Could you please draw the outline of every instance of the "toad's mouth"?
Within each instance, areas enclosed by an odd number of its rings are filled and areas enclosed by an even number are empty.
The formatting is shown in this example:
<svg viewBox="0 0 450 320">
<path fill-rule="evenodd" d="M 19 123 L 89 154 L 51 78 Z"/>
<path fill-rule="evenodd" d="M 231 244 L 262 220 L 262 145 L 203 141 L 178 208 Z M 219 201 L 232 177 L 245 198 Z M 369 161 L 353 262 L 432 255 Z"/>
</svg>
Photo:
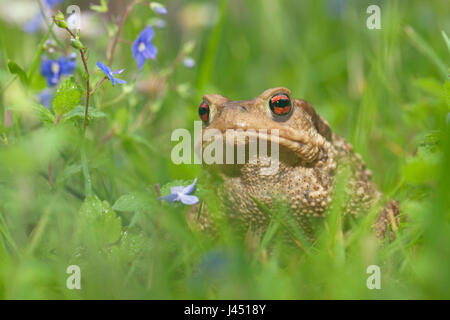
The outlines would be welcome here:
<svg viewBox="0 0 450 320">
<path fill-rule="evenodd" d="M 201 135 L 202 139 L 198 139 L 195 147 L 197 154 L 200 152 L 211 151 L 211 147 L 219 149 L 222 145 L 222 153 L 225 160 L 227 150 L 229 152 L 234 149 L 234 160 L 240 155 L 235 152 L 246 152 L 245 158 L 249 159 L 256 154 L 262 156 L 278 157 L 279 153 L 291 153 L 291 159 L 296 158 L 305 162 L 313 162 L 321 158 L 322 149 L 313 143 L 307 143 L 303 140 L 294 139 L 284 132 L 277 129 L 268 130 L 264 129 L 248 129 L 244 130 L 239 128 L 235 129 L 231 128 L 224 130 L 203 128 Z M 231 164 L 224 160 L 223 164 Z"/>
</svg>

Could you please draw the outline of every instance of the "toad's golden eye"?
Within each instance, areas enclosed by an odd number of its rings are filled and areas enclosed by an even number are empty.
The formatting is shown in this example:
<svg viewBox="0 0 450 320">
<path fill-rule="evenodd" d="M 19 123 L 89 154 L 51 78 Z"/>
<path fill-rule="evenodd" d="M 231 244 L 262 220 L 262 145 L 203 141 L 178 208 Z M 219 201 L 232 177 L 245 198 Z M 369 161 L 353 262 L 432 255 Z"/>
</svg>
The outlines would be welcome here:
<svg viewBox="0 0 450 320">
<path fill-rule="evenodd" d="M 204 101 L 199 105 L 198 112 L 200 117 L 202 121 L 206 123 L 209 121 L 210 109 L 208 104 Z"/>
<path fill-rule="evenodd" d="M 270 108 L 273 114 L 274 114 L 278 116 L 283 116 L 289 114 L 292 108 L 291 103 L 291 101 L 288 95 L 284 93 L 278 93 L 270 98 L 269 103 Z"/>
</svg>

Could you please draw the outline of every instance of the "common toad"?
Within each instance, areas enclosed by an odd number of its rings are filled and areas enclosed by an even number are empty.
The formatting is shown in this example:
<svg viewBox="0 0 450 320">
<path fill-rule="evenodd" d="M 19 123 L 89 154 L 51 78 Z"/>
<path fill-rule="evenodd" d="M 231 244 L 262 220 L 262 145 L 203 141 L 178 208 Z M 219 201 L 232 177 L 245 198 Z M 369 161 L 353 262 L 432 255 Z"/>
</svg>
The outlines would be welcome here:
<svg viewBox="0 0 450 320">
<path fill-rule="evenodd" d="M 314 221 L 323 220 L 334 204 L 333 199 L 339 174 L 345 172 L 345 202 L 339 204 L 345 216 L 356 217 L 363 212 L 367 213 L 373 205 L 378 205 L 383 202 L 382 196 L 371 180 L 371 173 L 366 167 L 360 155 L 353 151 L 353 146 L 331 130 L 329 125 L 308 102 L 300 99 L 291 99 L 291 91 L 283 87 L 276 87 L 265 91 L 253 100 L 233 101 L 221 95 L 213 94 L 205 95 L 199 109 L 199 114 L 203 124 L 202 135 L 209 129 L 216 129 L 224 138 L 227 130 L 241 130 L 235 137 L 251 129 L 256 130 L 266 130 L 269 135 L 274 129 L 278 129 L 279 161 L 279 169 L 269 174 L 261 172 L 261 165 L 269 160 L 259 156 L 256 162 L 247 161 L 243 164 L 225 164 L 210 167 L 220 167 L 219 174 L 223 180 L 223 184 L 218 190 L 218 194 L 227 210 L 229 218 L 236 221 L 246 229 L 264 231 L 272 217 L 261 209 L 261 204 L 269 208 L 274 208 L 276 199 L 286 200 L 291 215 L 299 226 L 310 239 L 314 239 Z M 399 209 L 398 202 L 391 200 L 381 209 L 374 225 L 374 230 L 378 238 L 384 238 L 390 224 L 390 239 L 394 236 L 393 230 L 397 228 Z M 213 227 L 206 212 L 201 214 L 200 225 L 202 229 Z M 203 143 L 203 151 L 209 143 Z M 266 139 L 272 140 L 267 134 Z M 236 145 L 236 139 L 232 144 Z M 249 142 L 248 136 L 245 141 Z"/>
</svg>

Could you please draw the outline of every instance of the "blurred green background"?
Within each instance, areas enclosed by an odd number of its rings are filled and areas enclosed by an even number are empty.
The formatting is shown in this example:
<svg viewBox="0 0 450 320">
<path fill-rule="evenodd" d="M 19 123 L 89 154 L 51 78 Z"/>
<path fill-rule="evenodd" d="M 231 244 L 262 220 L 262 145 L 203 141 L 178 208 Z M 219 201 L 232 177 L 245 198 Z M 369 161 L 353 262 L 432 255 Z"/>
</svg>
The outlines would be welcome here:
<svg viewBox="0 0 450 320">
<path fill-rule="evenodd" d="M 90 108 L 92 113 L 85 140 L 86 160 L 82 161 L 81 115 L 66 118 L 60 125 L 52 124 L 52 112 L 39 105 L 38 95 L 47 85 L 39 72 L 43 56 L 59 57 L 40 46 L 48 25 L 31 34 L 23 32 L 23 26 L 39 9 L 36 1 L 1 1 L 0 12 L 0 299 L 9 299 L 321 299 L 450 299 L 450 242 L 449 169 L 450 84 L 448 79 L 450 55 L 449 1 L 280 1 L 274 0 L 164 1 L 168 15 L 157 15 L 143 0 L 133 8 L 125 22 L 111 69 L 126 68 L 121 77 L 128 85 L 114 87 L 107 81 L 92 97 Z M 170 160 L 172 131 L 177 128 L 193 129 L 193 121 L 198 120 L 197 109 L 204 93 L 218 93 L 235 100 L 251 99 L 266 89 L 277 86 L 289 87 L 294 96 L 309 101 L 334 130 L 353 144 L 373 173 L 373 180 L 386 195 L 400 201 L 404 220 L 394 242 L 379 246 L 365 225 L 357 225 L 349 237 L 342 238 L 337 231 L 324 230 L 322 238 L 305 252 L 272 239 L 269 246 L 261 244 L 258 250 L 251 250 L 226 228 L 215 240 L 188 227 L 185 220 L 187 207 L 172 207 L 156 200 L 154 185 L 176 184 L 179 179 L 186 183 L 204 174 L 200 165 L 176 165 Z M 107 62 L 108 45 L 116 30 L 113 23 L 130 1 L 110 1 L 108 14 L 90 10 L 89 3 L 97 1 L 65 1 L 54 8 L 64 12 L 68 5 L 79 4 L 82 14 L 81 40 L 89 49 L 88 65 L 91 75 L 91 89 L 103 76 L 95 65 L 97 61 Z M 140 72 L 132 56 L 130 44 L 147 24 L 157 25 L 165 20 L 165 28 L 156 28 L 154 42 L 158 49 L 157 60 L 148 60 Z M 80 265 L 82 290 L 69 290 L 66 286 L 68 265 Z M 381 29 L 368 30 L 366 8 L 373 3 L 381 7 Z M 381 269 L 381 290 L 369 290 L 366 285 L 368 265 L 378 265 Z M 26 84 L 8 70 L 8 60 L 14 61 L 28 73 L 36 60 L 36 71 Z M 76 51 L 68 46 L 68 36 L 55 27 L 49 37 L 67 53 Z M 214 202 L 214 189 L 200 178 L 196 194 L 204 201 Z M 85 199 L 87 191 L 83 169 L 89 172 L 95 197 Z M 81 61 L 77 55 L 76 80 L 83 90 L 83 71 Z M 195 66 L 187 67 L 181 62 L 187 57 L 195 59 Z M 50 182 L 49 162 L 54 181 Z"/>
</svg>

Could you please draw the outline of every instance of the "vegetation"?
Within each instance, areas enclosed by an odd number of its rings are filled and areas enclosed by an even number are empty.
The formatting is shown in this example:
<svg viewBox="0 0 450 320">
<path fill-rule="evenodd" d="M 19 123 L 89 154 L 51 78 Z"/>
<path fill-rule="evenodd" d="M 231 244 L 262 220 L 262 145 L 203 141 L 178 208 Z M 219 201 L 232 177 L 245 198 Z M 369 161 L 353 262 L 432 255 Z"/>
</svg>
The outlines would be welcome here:
<svg viewBox="0 0 450 320">
<path fill-rule="evenodd" d="M 80 35 L 64 23 L 71 23 L 65 10 L 73 1 L 29 1 L 28 7 L 46 11 L 47 18 L 61 10 L 54 23 L 50 17 L 39 29 L 24 31 L 26 11 L 13 1 L 1 2 L 0 24 L 0 299 L 446 299 L 450 298 L 450 208 L 449 204 L 450 140 L 450 83 L 449 79 L 450 33 L 447 1 L 350 1 L 341 0 L 307 1 L 169 0 L 158 6 L 147 1 L 78 1 L 83 16 Z M 193 194 L 215 211 L 221 210 L 212 185 L 208 185 L 201 165 L 175 165 L 171 160 L 171 132 L 181 127 L 191 131 L 203 93 L 220 93 L 235 100 L 252 98 L 266 89 L 281 85 L 292 89 L 293 95 L 310 101 L 336 132 L 351 142 L 373 172 L 373 180 L 386 195 L 400 201 L 403 219 L 394 242 L 379 244 L 370 232 L 371 214 L 357 222 L 350 233 L 343 236 L 338 222 L 341 212 L 333 212 L 315 243 L 300 248 L 282 243 L 276 233 L 287 213 L 282 203 L 271 211 L 274 221 L 257 248 L 250 249 L 223 220 L 214 239 L 188 226 L 185 217 L 189 206 L 177 203 L 173 206 L 158 200 L 160 184 L 163 196 L 169 193 L 169 186 L 186 185 L 199 178 Z M 140 70 L 136 57 L 143 52 L 132 44 L 149 24 L 154 28 L 154 39 L 141 38 L 147 49 L 156 47 L 156 59 L 146 58 Z M 375 3 L 381 7 L 381 29 L 367 29 L 367 7 Z M 381 290 L 369 290 L 366 285 L 369 264 L 381 267 Z M 66 288 L 68 266 L 79 265 L 81 272 L 81 290 Z M 125 80 L 114 85 L 108 76 Z M 120 75 L 110 72 L 124 69 Z"/>
</svg>

